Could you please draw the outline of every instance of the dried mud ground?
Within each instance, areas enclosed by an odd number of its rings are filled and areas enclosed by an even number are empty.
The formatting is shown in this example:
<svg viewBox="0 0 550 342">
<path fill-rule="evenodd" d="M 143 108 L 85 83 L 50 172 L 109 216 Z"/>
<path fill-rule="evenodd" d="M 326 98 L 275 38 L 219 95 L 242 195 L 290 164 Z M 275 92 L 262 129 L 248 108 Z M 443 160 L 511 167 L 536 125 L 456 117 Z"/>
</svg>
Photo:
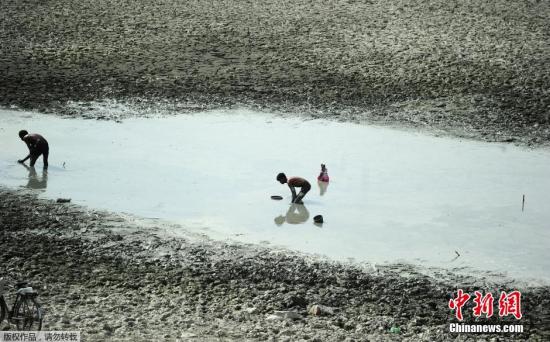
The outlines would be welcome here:
<svg viewBox="0 0 550 342">
<path fill-rule="evenodd" d="M 403 126 L 490 141 L 505 141 L 528 145 L 549 145 L 550 135 L 549 1 L 508 0 L 451 2 L 440 0 L 415 1 L 399 0 L 377 1 L 331 0 L 227 1 L 125 0 L 10 0 L 2 2 L 0 17 L 0 106 L 97 119 L 117 119 L 161 111 L 175 113 L 240 106 L 333 119 Z M 550 328 L 548 288 L 522 288 L 524 334 L 456 335 L 448 333 L 448 323 L 455 321 L 446 303 L 457 287 L 472 292 L 481 288 L 495 293 L 513 286 L 441 271 L 433 277 L 405 264 L 377 269 L 339 264 L 292 253 L 250 246 L 231 245 L 194 237 L 174 239 L 163 233 L 164 224 L 38 199 L 33 192 L 0 188 L 0 274 L 11 282 L 27 278 L 36 285 L 47 313 L 44 329 L 81 330 L 85 341 L 203 340 L 318 341 L 355 340 L 522 340 L 547 341 Z M 320 317 L 307 314 L 309 306 L 322 305 Z M 506 323 L 495 318 L 480 323 Z M 398 334 L 388 332 L 392 326 L 401 328 Z"/>
<path fill-rule="evenodd" d="M 534 0 L 472 0 L 458 1 L 430 0 L 276 0 L 270 1 L 232 0 L 225 1 L 127 0 L 123 1 L 101 0 L 9 0 L 2 3 L 0 35 L 0 105 L 97 118 L 110 118 L 106 113 L 89 113 L 89 101 L 109 100 L 135 102 L 166 103 L 177 111 L 241 105 L 287 112 L 308 112 L 311 116 L 405 125 L 414 128 L 436 129 L 455 135 L 491 141 L 506 141 L 530 145 L 548 144 L 550 140 L 550 57 L 549 30 L 550 2 Z"/>
<path fill-rule="evenodd" d="M 46 312 L 43 330 L 80 330 L 84 341 L 227 341 L 379 341 L 428 341 L 461 340 L 491 341 L 514 340 L 545 341 L 550 337 L 550 300 L 547 288 L 514 286 L 506 282 L 499 283 L 440 270 L 430 277 L 410 266 L 398 265 L 374 268 L 334 262 L 281 250 L 211 241 L 203 237 L 191 236 L 176 239 L 165 234 L 166 223 L 135 218 L 42 199 L 31 191 L 0 188 L 0 273 L 7 281 L 29 280 L 40 293 L 40 300 Z M 470 292 L 481 289 L 495 293 L 517 289 L 522 291 L 522 305 L 524 316 L 519 322 L 509 317 L 478 320 L 481 324 L 524 324 L 523 334 L 450 334 L 447 326 L 456 319 L 447 306 L 450 296 L 458 287 Z M 313 305 L 320 305 L 321 315 L 307 313 Z M 474 322 L 469 306 L 464 311 L 466 322 Z M 15 329 L 4 322 L 0 328 Z M 399 333 L 390 332 L 391 327 L 399 327 Z"/>
</svg>

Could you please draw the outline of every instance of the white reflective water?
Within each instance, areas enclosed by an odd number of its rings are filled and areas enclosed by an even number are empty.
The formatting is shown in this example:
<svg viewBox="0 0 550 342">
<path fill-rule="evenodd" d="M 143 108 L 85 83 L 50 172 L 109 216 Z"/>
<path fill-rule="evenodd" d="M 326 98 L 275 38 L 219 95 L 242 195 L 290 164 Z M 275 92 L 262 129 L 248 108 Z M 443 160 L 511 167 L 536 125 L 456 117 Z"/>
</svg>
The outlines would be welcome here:
<svg viewBox="0 0 550 342">
<path fill-rule="evenodd" d="M 508 145 L 456 140 L 368 126 L 319 120 L 305 121 L 243 111 L 212 112 L 153 119 L 127 119 L 123 123 L 61 118 L 39 114 L 1 110 L 0 115 L 0 184 L 40 189 L 47 198 L 66 197 L 79 204 L 179 222 L 188 229 L 222 239 L 229 238 L 246 242 L 266 242 L 337 259 L 353 259 L 375 263 L 402 261 L 423 265 L 499 272 L 518 279 L 550 280 L 550 151 L 530 150 Z M 16 163 L 28 152 L 16 134 L 22 128 L 44 135 L 50 143 L 50 169 L 43 175 L 41 158 L 37 163 L 36 173 Z M 305 197 L 305 206 L 289 206 L 289 189 L 274 180 L 278 172 L 306 178 L 312 183 L 312 191 Z M 321 163 L 326 163 L 331 180 L 323 196 L 316 180 Z M 313 216 L 323 214 L 325 223 L 320 227 L 313 223 Z M 283 201 L 270 200 L 270 195 L 284 195 Z M 522 212 L 522 195 L 526 206 Z"/>
</svg>

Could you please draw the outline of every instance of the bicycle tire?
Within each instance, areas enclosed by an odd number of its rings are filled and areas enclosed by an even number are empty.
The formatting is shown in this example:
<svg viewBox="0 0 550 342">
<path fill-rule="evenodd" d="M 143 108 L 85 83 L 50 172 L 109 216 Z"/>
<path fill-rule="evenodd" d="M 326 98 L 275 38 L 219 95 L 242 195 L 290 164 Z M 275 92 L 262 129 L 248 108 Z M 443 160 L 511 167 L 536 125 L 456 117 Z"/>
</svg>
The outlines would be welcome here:
<svg viewBox="0 0 550 342">
<path fill-rule="evenodd" d="M 43 318 L 43 312 L 41 306 L 38 302 L 34 296 L 23 295 L 16 299 L 16 303 L 14 303 L 12 319 L 11 320 L 16 326 L 19 331 L 37 331 L 41 330 Z"/>
<path fill-rule="evenodd" d="M 3 295 L 0 295 L 0 323 L 3 322 L 3 321 L 7 314 L 8 308 L 7 310 L 7 305 L 6 303 Z"/>
</svg>

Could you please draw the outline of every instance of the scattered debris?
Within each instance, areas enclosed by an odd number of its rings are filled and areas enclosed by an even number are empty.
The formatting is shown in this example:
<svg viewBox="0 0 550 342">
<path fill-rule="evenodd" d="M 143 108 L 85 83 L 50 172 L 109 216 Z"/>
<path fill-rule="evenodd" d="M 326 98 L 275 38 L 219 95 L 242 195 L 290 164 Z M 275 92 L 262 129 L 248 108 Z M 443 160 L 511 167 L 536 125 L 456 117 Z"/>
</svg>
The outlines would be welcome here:
<svg viewBox="0 0 550 342">
<path fill-rule="evenodd" d="M 455 252 L 456 256 L 449 262 L 452 262 L 456 260 L 460 257 L 460 253 L 459 255 L 458 251 L 455 250 Z"/>
<path fill-rule="evenodd" d="M 392 326 L 390 329 L 390 333 L 399 334 L 401 330 L 400 329 L 400 328 L 396 326 Z"/>
<path fill-rule="evenodd" d="M 313 304 L 308 310 L 308 314 L 316 316 L 327 315 L 332 315 L 334 314 L 336 310 L 335 308 L 317 304 Z"/>
</svg>

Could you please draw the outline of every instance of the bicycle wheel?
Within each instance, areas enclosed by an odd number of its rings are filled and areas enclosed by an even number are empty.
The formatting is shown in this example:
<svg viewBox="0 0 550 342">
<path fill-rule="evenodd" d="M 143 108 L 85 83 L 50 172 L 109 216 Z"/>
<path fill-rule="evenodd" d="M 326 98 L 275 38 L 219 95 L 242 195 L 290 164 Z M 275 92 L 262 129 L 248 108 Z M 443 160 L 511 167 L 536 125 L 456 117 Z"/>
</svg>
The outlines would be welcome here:
<svg viewBox="0 0 550 342">
<path fill-rule="evenodd" d="M 13 311 L 13 315 L 11 321 L 16 324 L 17 329 L 21 331 L 36 331 L 41 330 L 42 325 L 43 315 L 42 309 L 40 305 L 34 296 L 22 295 L 24 296 L 18 296 L 18 298 L 14 304 Z"/>
<path fill-rule="evenodd" d="M 8 310 L 3 295 L 0 295 L 0 323 L 3 322 L 3 321 L 6 316 Z"/>
</svg>

